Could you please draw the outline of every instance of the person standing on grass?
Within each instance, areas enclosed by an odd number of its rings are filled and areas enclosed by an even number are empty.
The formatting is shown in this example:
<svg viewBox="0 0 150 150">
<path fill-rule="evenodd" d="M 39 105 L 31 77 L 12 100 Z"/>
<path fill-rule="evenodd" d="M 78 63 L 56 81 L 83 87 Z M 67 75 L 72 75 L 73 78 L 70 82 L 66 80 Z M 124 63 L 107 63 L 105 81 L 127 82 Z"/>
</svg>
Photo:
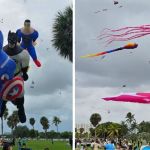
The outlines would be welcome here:
<svg viewBox="0 0 150 150">
<path fill-rule="evenodd" d="M 93 145 L 93 150 L 99 150 L 100 148 L 101 147 L 99 142 L 97 138 Z"/>
<path fill-rule="evenodd" d="M 69 139 L 69 143 L 72 148 L 72 144 L 73 140 L 71 136 Z"/>
<path fill-rule="evenodd" d="M 2 141 L 2 150 L 13 150 L 11 144 L 5 141 Z"/>
<path fill-rule="evenodd" d="M 121 148 L 121 147 L 120 143 L 117 143 L 116 146 L 116 150 L 120 150 Z"/>
<path fill-rule="evenodd" d="M 83 147 L 82 145 L 80 150 L 87 150 L 86 146 L 84 144 Z"/>
<path fill-rule="evenodd" d="M 92 140 L 91 145 L 91 149 L 94 150 L 94 140 Z"/>
<path fill-rule="evenodd" d="M 77 142 L 76 146 L 77 144 L 77 150 L 79 150 L 81 145 L 81 142 L 78 138 Z"/>
<path fill-rule="evenodd" d="M 113 141 L 108 141 L 108 143 L 104 145 L 105 149 L 106 150 L 115 150 L 115 146 Z"/>
</svg>

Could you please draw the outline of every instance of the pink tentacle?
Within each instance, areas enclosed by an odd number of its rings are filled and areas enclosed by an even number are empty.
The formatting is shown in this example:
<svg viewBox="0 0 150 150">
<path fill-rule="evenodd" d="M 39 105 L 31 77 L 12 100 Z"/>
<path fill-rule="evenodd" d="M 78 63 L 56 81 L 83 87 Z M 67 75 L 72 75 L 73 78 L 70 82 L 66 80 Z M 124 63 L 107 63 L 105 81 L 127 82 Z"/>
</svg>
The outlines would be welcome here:
<svg viewBox="0 0 150 150">
<path fill-rule="evenodd" d="M 108 34 L 102 37 L 96 38 L 99 40 L 105 39 L 111 37 L 121 37 L 125 36 L 123 37 L 128 36 L 133 34 L 137 34 L 142 33 L 140 34 L 145 33 L 150 33 L 150 29 L 149 31 L 143 31 L 145 32 L 139 31 L 129 31 L 131 32 L 128 31 L 124 33 L 120 34 Z"/>
<path fill-rule="evenodd" d="M 148 24 L 146 25 L 136 26 L 130 27 L 126 27 L 113 30 L 110 30 L 113 32 L 125 30 L 130 29 L 141 29 L 142 27 L 142 29 L 150 27 L 150 25 Z"/>
<path fill-rule="evenodd" d="M 150 33 L 146 33 L 142 34 L 138 34 L 127 38 L 121 38 L 113 37 L 107 40 L 106 42 L 113 41 L 111 42 L 116 41 L 127 41 L 135 39 L 141 37 L 145 36 L 150 34 Z"/>
<path fill-rule="evenodd" d="M 117 29 L 113 29 L 110 31 L 115 32 L 122 31 L 130 29 L 140 29 L 140 27 L 125 27 L 123 28 Z"/>
<path fill-rule="evenodd" d="M 102 30 L 101 34 L 105 33 L 103 34 L 107 33 L 106 34 L 110 31 L 111 32 L 115 32 L 122 31 L 130 29 L 133 30 L 131 29 L 136 30 L 141 30 L 150 29 L 150 25 L 141 25 L 143 26 L 131 27 L 126 27 L 118 29 L 112 29 L 106 28 Z M 107 32 L 106 33 L 106 31 L 107 31 Z"/>
<path fill-rule="evenodd" d="M 146 27 L 148 28 L 135 28 L 128 30 L 121 34 L 119 35 L 122 35 L 128 33 L 130 34 L 130 31 L 132 34 L 132 31 L 142 32 L 146 32 L 150 31 L 150 28 Z M 98 36 L 99 37 L 103 37 L 103 36 L 111 34 L 111 32 L 106 32 L 108 33 L 104 33 Z"/>
<path fill-rule="evenodd" d="M 130 33 L 132 31 L 140 31 L 139 27 L 138 29 L 136 28 L 133 29 L 127 30 L 126 32 L 121 34 L 122 35 L 126 33 Z M 111 32 L 107 32 L 107 33 L 100 34 L 97 38 L 104 37 L 102 36 L 112 35 Z M 149 30 L 150 30 L 150 29 L 149 28 Z M 113 32 L 112 31 L 112 33 L 113 33 Z"/>
<path fill-rule="evenodd" d="M 117 30 L 113 30 L 108 28 L 103 29 L 101 33 L 99 34 L 101 35 L 106 34 L 110 32 L 116 32 L 122 30 L 130 28 L 128 27 L 120 29 Z M 132 28 L 133 28 L 133 27 L 132 26 Z"/>
<path fill-rule="evenodd" d="M 127 41 L 135 39 L 141 37 L 145 36 L 150 34 L 150 33 L 143 33 L 145 34 L 140 34 L 136 35 L 126 38 L 119 38 L 113 37 L 109 39 L 106 41 L 105 40 L 106 46 L 107 46 L 113 42 L 120 41 Z"/>
<path fill-rule="evenodd" d="M 145 36 L 150 34 L 150 33 L 142 33 L 144 34 L 139 34 L 126 38 L 127 39 L 131 40 L 137 38 Z M 118 37 L 118 39 L 119 39 L 119 38 Z M 120 37 L 120 39 L 121 39 L 121 38 Z M 123 38 L 122 37 L 122 39 L 123 39 Z"/>
<path fill-rule="evenodd" d="M 146 35 L 149 35 L 150 33 L 150 24 L 148 24 L 144 25 L 131 27 L 126 27 L 118 29 L 113 30 L 111 29 L 105 28 L 97 38 L 98 40 L 109 39 L 107 40 L 106 41 L 108 46 L 108 44 L 110 44 L 115 41 L 126 41 L 142 37 Z M 114 34 L 115 33 L 117 34 Z"/>
</svg>

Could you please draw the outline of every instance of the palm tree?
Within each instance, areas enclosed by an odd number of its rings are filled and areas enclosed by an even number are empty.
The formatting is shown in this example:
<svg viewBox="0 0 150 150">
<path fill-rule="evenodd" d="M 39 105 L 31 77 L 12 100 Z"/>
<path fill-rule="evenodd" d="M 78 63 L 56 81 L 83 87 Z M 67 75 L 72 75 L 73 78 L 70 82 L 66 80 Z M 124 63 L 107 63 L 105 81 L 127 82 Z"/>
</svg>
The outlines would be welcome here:
<svg viewBox="0 0 150 150">
<path fill-rule="evenodd" d="M 134 116 L 135 115 L 130 112 L 128 112 L 126 116 L 126 122 L 130 133 L 131 132 L 133 131 L 133 126 L 134 126 L 136 121 L 134 117 Z"/>
<path fill-rule="evenodd" d="M 56 116 L 54 116 L 53 121 L 52 121 L 54 125 L 55 125 L 57 129 L 57 134 L 58 132 L 58 126 L 61 122 L 60 118 L 59 118 Z"/>
<path fill-rule="evenodd" d="M 150 122 L 143 121 L 138 125 L 138 129 L 139 133 L 145 132 L 150 133 Z"/>
<path fill-rule="evenodd" d="M 8 114 L 9 116 L 8 109 L 7 107 L 4 112 L 4 114 L 1 118 L 1 131 L 3 136 L 4 130 L 4 125 L 3 127 L 4 121 L 5 120 L 7 120 Z"/>
<path fill-rule="evenodd" d="M 11 133 L 13 133 L 14 126 L 13 121 L 13 119 L 10 115 L 7 119 L 7 124 L 10 129 L 11 129 Z"/>
<path fill-rule="evenodd" d="M 96 137 L 96 127 L 99 123 L 101 120 L 101 115 L 97 113 L 95 113 L 91 115 L 90 120 L 91 124 L 95 127 L 95 139 Z"/>
<path fill-rule="evenodd" d="M 89 129 L 91 137 L 93 137 L 95 134 L 95 129 L 91 128 Z"/>
<path fill-rule="evenodd" d="M 33 128 L 34 131 L 35 119 L 34 118 L 30 118 L 29 120 L 30 124 Z"/>
<path fill-rule="evenodd" d="M 121 129 L 121 126 L 119 124 L 113 123 L 109 125 L 111 126 L 108 127 L 108 133 L 109 137 L 114 137 L 112 138 L 117 137 L 118 137 L 120 133 Z"/>
<path fill-rule="evenodd" d="M 14 111 L 12 114 L 12 116 L 15 129 L 20 121 L 19 120 L 18 114 L 18 111 Z"/>
<path fill-rule="evenodd" d="M 47 130 L 49 129 L 50 125 L 49 126 L 49 121 L 44 115 L 42 118 L 41 116 L 40 122 L 42 126 L 44 131 L 45 131 L 45 136 L 47 136 Z"/>
<path fill-rule="evenodd" d="M 67 7 L 64 12 L 58 12 L 58 13 L 55 20 L 53 27 L 53 41 L 52 39 L 53 45 L 62 57 L 69 59 L 69 61 L 71 61 L 72 63 L 73 58 L 73 54 L 72 50 L 73 52 L 72 39 L 72 29 L 73 31 L 72 26 L 73 23 L 72 18 L 73 18 L 72 15 L 72 9 L 71 7 Z"/>
<path fill-rule="evenodd" d="M 7 119 L 7 124 L 9 128 L 11 128 L 12 131 L 13 131 L 14 128 L 16 128 L 19 122 L 18 111 L 14 111 L 12 114 L 12 115 L 9 116 Z M 12 132 L 13 133 L 13 132 Z"/>
<path fill-rule="evenodd" d="M 128 112 L 126 116 L 126 122 L 133 123 L 131 122 L 135 121 L 134 114 L 133 114 L 130 112 Z"/>
<path fill-rule="evenodd" d="M 131 131 L 135 133 L 139 132 L 138 131 L 138 125 L 136 121 L 134 121 L 131 126 Z"/>
<path fill-rule="evenodd" d="M 96 129 L 96 134 L 100 137 L 101 136 L 105 139 L 107 135 L 108 130 L 107 132 L 108 128 L 107 130 L 108 127 L 108 123 L 102 123 L 104 124 L 100 124 L 96 127 L 95 131 Z"/>
<path fill-rule="evenodd" d="M 75 132 L 78 132 L 78 130 L 79 129 L 75 128 Z"/>
<path fill-rule="evenodd" d="M 80 128 L 80 138 L 84 132 L 84 128 Z"/>
<path fill-rule="evenodd" d="M 120 125 L 121 125 L 121 136 L 123 136 L 127 134 L 128 132 L 128 128 L 126 122 L 122 121 Z"/>
</svg>

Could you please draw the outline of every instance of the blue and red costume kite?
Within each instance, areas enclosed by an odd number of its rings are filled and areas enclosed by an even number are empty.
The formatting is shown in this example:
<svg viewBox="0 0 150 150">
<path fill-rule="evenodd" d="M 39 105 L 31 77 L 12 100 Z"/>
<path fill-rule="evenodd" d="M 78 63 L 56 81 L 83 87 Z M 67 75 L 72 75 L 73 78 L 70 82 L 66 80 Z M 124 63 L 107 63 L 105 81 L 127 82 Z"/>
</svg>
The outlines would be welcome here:
<svg viewBox="0 0 150 150">
<path fill-rule="evenodd" d="M 22 27 L 20 30 L 19 28 L 16 32 L 18 37 L 18 42 L 21 43 L 21 46 L 23 49 L 27 49 L 35 64 L 39 67 L 41 66 L 41 64 L 37 58 L 37 56 L 35 48 L 33 44 L 37 39 L 39 35 L 38 33 L 39 32 L 34 29 L 32 29 L 30 33 L 25 33 Z"/>
</svg>

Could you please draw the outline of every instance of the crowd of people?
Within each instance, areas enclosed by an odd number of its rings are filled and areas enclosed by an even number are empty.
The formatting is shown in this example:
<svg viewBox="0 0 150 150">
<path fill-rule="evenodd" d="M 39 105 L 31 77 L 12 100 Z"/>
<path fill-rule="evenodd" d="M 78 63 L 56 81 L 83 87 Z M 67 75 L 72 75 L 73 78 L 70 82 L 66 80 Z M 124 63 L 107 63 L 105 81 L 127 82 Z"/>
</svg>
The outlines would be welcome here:
<svg viewBox="0 0 150 150">
<path fill-rule="evenodd" d="M 2 138 L 0 141 L 0 145 L 2 149 L 3 150 L 13 150 L 13 146 L 15 146 L 15 139 L 10 140 L 6 140 Z"/>
<path fill-rule="evenodd" d="M 17 146 L 19 150 L 32 150 L 29 148 L 27 148 L 26 143 L 26 139 L 21 139 L 20 137 L 16 143 L 16 139 L 15 138 L 11 139 L 7 139 L 1 138 L 0 141 L 0 146 L 2 149 L 3 150 L 13 150 L 13 147 L 16 146 Z"/>
<path fill-rule="evenodd" d="M 112 139 L 107 140 L 109 139 L 104 140 L 100 139 L 92 140 L 94 139 L 90 140 L 84 140 L 76 139 L 75 144 L 76 150 L 98 150 L 102 149 L 107 150 L 144 150 L 144 146 L 145 147 L 149 149 L 150 149 L 149 143 L 137 141 L 137 142 L 132 141 L 130 142 L 126 139 L 120 140 L 122 139 L 116 139 L 112 140 Z"/>
</svg>

